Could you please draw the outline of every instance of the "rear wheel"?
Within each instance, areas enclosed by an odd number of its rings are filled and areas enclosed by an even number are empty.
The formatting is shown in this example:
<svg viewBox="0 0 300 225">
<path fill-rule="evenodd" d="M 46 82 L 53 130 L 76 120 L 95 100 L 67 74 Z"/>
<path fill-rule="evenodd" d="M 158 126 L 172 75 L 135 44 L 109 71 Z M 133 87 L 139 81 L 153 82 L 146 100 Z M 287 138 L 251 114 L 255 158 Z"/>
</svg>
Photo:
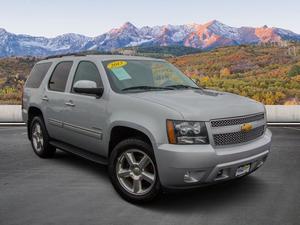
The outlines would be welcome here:
<svg viewBox="0 0 300 225">
<path fill-rule="evenodd" d="M 113 184 L 118 193 L 126 200 L 131 202 L 138 203 L 146 202 L 151 200 L 157 196 L 160 190 L 160 185 L 156 166 L 152 148 L 150 145 L 143 141 L 138 139 L 129 139 L 121 142 L 114 148 L 112 153 L 110 157 L 109 170 L 110 177 Z"/>
<path fill-rule="evenodd" d="M 32 146 L 34 151 L 39 157 L 43 158 L 47 158 L 51 157 L 55 154 L 56 148 L 49 144 L 49 137 L 46 128 L 44 124 L 43 119 L 37 116 L 33 118 L 30 127 L 30 138 Z"/>
</svg>

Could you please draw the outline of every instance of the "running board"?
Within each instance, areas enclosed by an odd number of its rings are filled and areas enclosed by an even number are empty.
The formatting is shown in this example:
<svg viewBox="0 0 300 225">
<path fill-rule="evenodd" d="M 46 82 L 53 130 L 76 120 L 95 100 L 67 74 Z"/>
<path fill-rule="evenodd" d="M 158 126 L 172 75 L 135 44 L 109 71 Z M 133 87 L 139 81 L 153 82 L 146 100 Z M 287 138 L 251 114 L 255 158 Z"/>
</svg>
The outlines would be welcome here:
<svg viewBox="0 0 300 225">
<path fill-rule="evenodd" d="M 50 144 L 57 148 L 62 150 L 76 155 L 89 160 L 100 164 L 107 165 L 108 163 L 107 159 L 94 153 L 84 150 L 81 149 L 74 146 L 63 143 L 59 141 L 53 140 L 52 141 L 51 139 Z"/>
</svg>

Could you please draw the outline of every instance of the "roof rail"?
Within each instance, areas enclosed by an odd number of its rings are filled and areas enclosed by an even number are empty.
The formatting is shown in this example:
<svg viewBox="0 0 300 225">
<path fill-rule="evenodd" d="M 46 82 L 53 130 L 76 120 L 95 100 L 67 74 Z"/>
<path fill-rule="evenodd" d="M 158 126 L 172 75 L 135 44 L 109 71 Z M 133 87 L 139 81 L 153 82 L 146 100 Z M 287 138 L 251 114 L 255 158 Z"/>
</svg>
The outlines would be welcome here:
<svg viewBox="0 0 300 225">
<path fill-rule="evenodd" d="M 60 58 L 66 56 L 86 56 L 86 54 L 82 53 L 68 53 L 66 54 L 54 55 L 46 57 L 45 59 Z"/>
</svg>

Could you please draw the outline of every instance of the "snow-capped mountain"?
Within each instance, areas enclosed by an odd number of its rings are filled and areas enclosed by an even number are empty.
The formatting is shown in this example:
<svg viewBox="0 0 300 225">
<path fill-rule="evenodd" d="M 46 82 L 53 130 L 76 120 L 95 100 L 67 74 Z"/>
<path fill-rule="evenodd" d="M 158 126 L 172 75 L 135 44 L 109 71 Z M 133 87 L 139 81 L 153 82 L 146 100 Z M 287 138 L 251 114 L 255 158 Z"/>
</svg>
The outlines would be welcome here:
<svg viewBox="0 0 300 225">
<path fill-rule="evenodd" d="M 37 56 L 43 56 L 91 50 L 109 51 L 120 48 L 134 46 L 168 46 L 175 45 L 191 47 L 207 50 L 223 46 L 246 44 L 252 44 L 264 42 L 278 42 L 284 40 L 289 40 L 300 41 L 300 35 L 285 29 L 264 26 L 259 28 L 247 27 L 243 27 L 237 28 L 226 25 L 216 20 L 203 24 L 173 25 L 156 26 L 152 27 L 147 26 L 139 28 L 128 22 L 123 25 L 119 28 L 115 28 L 105 33 L 95 37 L 88 37 L 77 34 L 64 34 L 53 38 L 37 37 L 26 35 L 17 35 L 0 28 L 0 57 L 13 56 L 22 56 L 26 55 Z"/>
</svg>

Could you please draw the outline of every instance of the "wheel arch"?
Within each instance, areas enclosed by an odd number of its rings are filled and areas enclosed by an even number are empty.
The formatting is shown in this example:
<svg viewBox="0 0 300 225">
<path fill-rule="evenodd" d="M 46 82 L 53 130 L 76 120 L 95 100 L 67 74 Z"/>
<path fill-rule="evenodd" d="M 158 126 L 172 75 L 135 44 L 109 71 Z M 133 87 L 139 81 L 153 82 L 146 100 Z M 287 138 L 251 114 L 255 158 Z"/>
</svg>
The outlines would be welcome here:
<svg viewBox="0 0 300 225">
<path fill-rule="evenodd" d="M 146 142 L 151 145 L 151 146 L 154 151 L 156 144 L 154 137 L 149 130 L 139 125 L 134 123 L 122 122 L 117 122 L 112 124 L 109 130 L 108 151 L 108 156 L 109 158 L 111 152 L 116 145 L 117 144 L 121 141 L 131 137 L 139 137 Z"/>
<path fill-rule="evenodd" d="M 40 108 L 39 108 L 35 106 L 30 106 L 28 110 L 28 114 L 27 127 L 27 131 L 28 139 L 31 139 L 30 128 L 32 119 L 36 116 L 40 116 L 43 120 L 44 119 L 43 114 Z"/>
</svg>

